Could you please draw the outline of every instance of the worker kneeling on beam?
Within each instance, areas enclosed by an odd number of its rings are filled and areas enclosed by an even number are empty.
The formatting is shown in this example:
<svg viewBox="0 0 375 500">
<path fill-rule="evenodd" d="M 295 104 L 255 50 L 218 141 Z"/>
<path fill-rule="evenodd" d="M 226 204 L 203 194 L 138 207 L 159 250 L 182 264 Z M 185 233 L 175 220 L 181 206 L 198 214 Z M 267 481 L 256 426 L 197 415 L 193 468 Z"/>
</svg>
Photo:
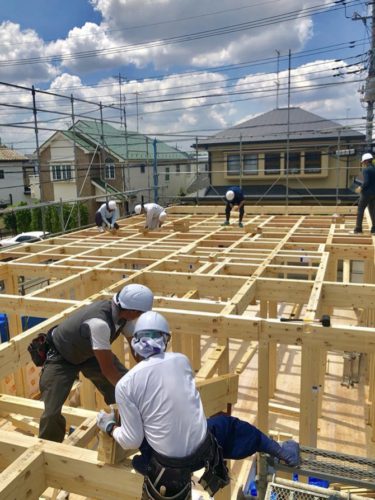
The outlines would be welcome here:
<svg viewBox="0 0 375 500">
<path fill-rule="evenodd" d="M 199 392 L 196 388 L 193 370 L 187 357 L 180 353 L 166 352 L 171 333 L 166 319 L 157 312 L 150 311 L 141 315 L 135 323 L 132 346 L 140 362 L 127 373 L 116 385 L 115 396 L 121 423 L 115 422 L 114 413 L 98 412 L 97 423 L 100 429 L 110 435 L 124 449 L 140 448 L 141 454 L 133 457 L 133 467 L 145 477 L 142 498 L 160 500 L 166 499 L 183 500 L 191 498 L 191 476 L 194 471 L 206 468 L 199 482 L 211 496 L 230 482 L 225 459 L 243 459 L 259 451 L 268 453 L 292 466 L 299 465 L 299 445 L 293 441 L 287 441 L 281 446 L 248 422 L 223 414 L 206 419 Z"/>
<path fill-rule="evenodd" d="M 103 203 L 97 211 L 95 215 L 95 222 L 100 232 L 104 232 L 106 230 L 111 230 L 115 229 L 116 230 L 120 228 L 116 221 L 117 219 L 117 203 L 113 200 L 108 201 L 110 202 Z"/>
<path fill-rule="evenodd" d="M 40 392 L 45 408 L 40 420 L 39 431 L 39 437 L 45 439 L 58 442 L 63 442 L 65 435 L 66 421 L 61 412 L 63 404 L 68 397 L 74 383 L 80 373 L 90 380 L 103 396 L 107 404 L 113 404 L 115 400 L 115 385 L 127 371 L 121 362 L 111 351 L 111 345 L 121 333 L 131 342 L 133 333 L 134 321 L 143 313 L 151 309 L 153 304 L 153 294 L 149 288 L 140 284 L 130 284 L 123 287 L 121 291 L 115 294 L 112 300 L 101 300 L 81 308 L 48 332 L 47 337 L 48 348 L 40 379 Z"/>
<path fill-rule="evenodd" d="M 160 228 L 165 221 L 167 217 L 167 213 L 163 207 L 155 203 L 147 203 L 142 205 L 141 204 L 135 205 L 134 210 L 135 214 L 139 215 L 141 214 L 145 214 L 146 218 L 144 229 L 153 230 Z"/>
</svg>

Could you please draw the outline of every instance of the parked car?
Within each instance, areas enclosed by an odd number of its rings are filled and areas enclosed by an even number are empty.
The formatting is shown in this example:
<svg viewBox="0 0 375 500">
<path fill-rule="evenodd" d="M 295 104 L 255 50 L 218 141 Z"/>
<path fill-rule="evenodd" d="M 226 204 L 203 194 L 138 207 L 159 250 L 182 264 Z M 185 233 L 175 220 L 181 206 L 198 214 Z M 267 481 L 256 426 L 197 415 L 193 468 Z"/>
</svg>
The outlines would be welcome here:
<svg viewBox="0 0 375 500">
<path fill-rule="evenodd" d="M 30 231 L 32 232 L 27 232 L 21 233 L 13 237 L 0 240 L 0 247 L 4 247 L 22 243 L 40 241 L 45 238 L 48 233 L 44 233 L 43 231 Z"/>
</svg>

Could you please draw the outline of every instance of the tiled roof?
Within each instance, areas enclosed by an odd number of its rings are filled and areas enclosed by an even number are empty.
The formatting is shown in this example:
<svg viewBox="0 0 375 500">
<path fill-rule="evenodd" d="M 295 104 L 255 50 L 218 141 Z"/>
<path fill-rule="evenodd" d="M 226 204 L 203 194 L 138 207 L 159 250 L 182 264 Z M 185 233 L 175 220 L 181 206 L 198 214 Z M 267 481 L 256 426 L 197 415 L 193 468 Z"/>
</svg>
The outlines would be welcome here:
<svg viewBox="0 0 375 500">
<path fill-rule="evenodd" d="M 0 161 L 25 161 L 28 159 L 23 155 L 14 150 L 10 149 L 3 145 L 0 145 Z"/>
<path fill-rule="evenodd" d="M 123 159 L 136 160 L 152 161 L 154 157 L 153 144 L 153 140 L 142 134 L 131 132 L 127 132 L 127 142 L 125 139 L 125 134 L 124 130 L 118 129 L 103 121 L 103 129 L 100 122 L 80 120 L 75 125 L 75 133 L 81 136 L 81 140 L 86 143 L 90 142 L 95 145 L 104 146 L 106 150 Z M 159 140 L 157 142 L 157 158 L 163 160 L 185 161 L 189 159 L 189 155 Z M 68 133 L 73 133 L 72 127 Z"/>
<path fill-rule="evenodd" d="M 244 143 L 256 143 L 263 142 L 293 140 L 319 139 L 319 140 L 340 138 L 345 139 L 349 138 L 364 139 L 364 135 L 349 127 L 345 127 L 341 124 L 326 119 L 297 107 L 292 108 L 281 108 L 273 110 L 220 132 L 213 136 L 199 141 L 197 145 L 209 145 L 238 143 L 241 141 Z"/>
</svg>

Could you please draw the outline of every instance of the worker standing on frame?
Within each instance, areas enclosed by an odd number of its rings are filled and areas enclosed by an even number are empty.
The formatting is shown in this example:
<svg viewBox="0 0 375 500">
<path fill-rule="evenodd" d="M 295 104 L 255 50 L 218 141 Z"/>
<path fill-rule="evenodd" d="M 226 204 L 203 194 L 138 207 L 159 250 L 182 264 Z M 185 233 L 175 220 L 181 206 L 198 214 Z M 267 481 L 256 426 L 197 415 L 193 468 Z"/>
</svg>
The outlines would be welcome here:
<svg viewBox="0 0 375 500">
<path fill-rule="evenodd" d="M 227 190 L 225 197 L 226 197 L 226 210 L 225 208 L 226 221 L 222 224 L 225 226 L 230 224 L 230 219 L 231 211 L 235 206 L 238 207 L 239 215 L 239 219 L 238 224 L 240 228 L 244 227 L 242 222 L 244 214 L 244 207 L 245 201 L 243 192 L 241 188 L 237 186 L 234 186 Z"/>
<path fill-rule="evenodd" d="M 117 206 L 115 200 L 110 200 L 109 202 L 103 203 L 97 211 L 95 215 L 95 222 L 100 232 L 104 232 L 106 230 L 119 229 L 119 226 L 116 221 L 117 219 Z"/>
<path fill-rule="evenodd" d="M 62 407 L 70 392 L 74 383 L 80 372 L 93 383 L 104 397 L 106 404 L 113 404 L 115 400 L 115 391 L 114 386 L 127 371 L 123 365 L 111 351 L 111 345 L 121 333 L 131 341 L 134 322 L 142 313 L 151 309 L 153 302 L 153 294 L 148 287 L 138 284 L 131 284 L 126 286 L 110 300 L 104 300 L 93 303 L 77 311 L 47 333 L 47 342 L 49 346 L 46 360 L 41 372 L 40 381 L 41 399 L 44 403 L 44 411 L 40 419 L 39 432 L 40 438 L 62 443 L 65 437 L 66 427 L 65 417 L 61 414 Z"/>
<path fill-rule="evenodd" d="M 165 221 L 167 217 L 167 213 L 163 207 L 155 203 L 148 203 L 144 204 L 139 204 L 135 206 L 134 210 L 136 215 L 145 214 L 146 219 L 144 228 L 150 230 L 154 230 L 160 228 Z"/>
<path fill-rule="evenodd" d="M 133 467 L 145 476 L 142 499 L 166 499 L 183 500 L 191 498 L 191 473 L 205 467 L 205 471 L 199 482 L 212 497 L 221 488 L 225 487 L 230 481 L 225 459 L 243 459 L 259 451 L 267 453 L 284 461 L 289 465 L 296 466 L 299 462 L 299 445 L 293 441 L 287 441 L 281 445 L 270 439 L 258 429 L 247 422 L 224 414 L 206 419 L 199 393 L 196 388 L 193 370 L 187 357 L 181 353 L 165 352 L 171 335 L 167 320 L 158 312 L 150 311 L 141 315 L 135 323 L 132 346 L 140 361 L 117 383 L 115 394 L 120 416 L 121 424 L 115 421 L 114 413 L 98 412 L 97 423 L 100 429 L 110 435 L 124 449 L 140 448 L 141 454 L 133 457 Z"/>
<path fill-rule="evenodd" d="M 375 235 L 375 166 L 373 163 L 373 155 L 370 153 L 364 153 L 362 157 L 361 163 L 364 168 L 362 173 L 363 175 L 363 181 L 360 188 L 360 196 L 358 206 L 356 224 L 354 231 L 354 233 L 363 233 L 362 225 L 365 210 L 367 206 L 368 208 L 372 224 L 371 233 Z"/>
</svg>

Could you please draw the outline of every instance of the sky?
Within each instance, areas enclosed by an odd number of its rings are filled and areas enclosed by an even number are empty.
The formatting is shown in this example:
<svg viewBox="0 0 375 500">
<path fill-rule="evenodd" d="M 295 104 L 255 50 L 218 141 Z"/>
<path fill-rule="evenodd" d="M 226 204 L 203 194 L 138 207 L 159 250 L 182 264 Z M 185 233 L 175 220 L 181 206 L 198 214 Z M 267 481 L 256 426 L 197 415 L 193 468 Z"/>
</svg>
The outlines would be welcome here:
<svg viewBox="0 0 375 500">
<path fill-rule="evenodd" d="M 24 153 L 30 153 L 54 132 L 72 126 L 73 119 L 107 119 L 114 125 L 162 139 L 186 151 L 196 141 L 277 107 L 296 106 L 364 132 L 366 108 L 361 99 L 368 70 L 368 53 L 370 41 L 370 22 L 367 2 L 357 0 L 188 0 L 14 0 L 0 3 L 0 141 Z M 38 129 L 35 134 L 32 87 L 37 90 L 34 96 Z"/>
</svg>

